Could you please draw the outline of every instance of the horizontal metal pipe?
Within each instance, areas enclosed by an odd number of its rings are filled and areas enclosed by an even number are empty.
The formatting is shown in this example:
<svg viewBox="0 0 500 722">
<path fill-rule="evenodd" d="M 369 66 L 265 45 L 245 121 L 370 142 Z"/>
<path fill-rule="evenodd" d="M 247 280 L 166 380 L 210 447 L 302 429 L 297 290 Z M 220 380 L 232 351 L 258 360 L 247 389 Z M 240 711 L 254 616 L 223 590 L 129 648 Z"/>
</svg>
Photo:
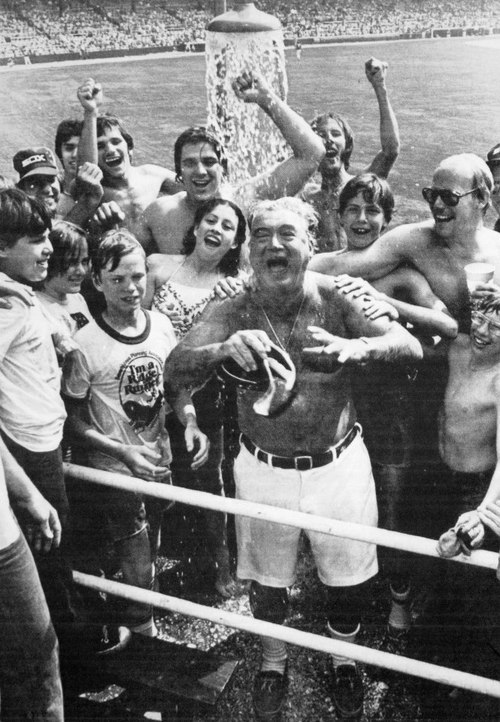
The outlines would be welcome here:
<svg viewBox="0 0 500 722">
<path fill-rule="evenodd" d="M 79 572 L 72 572 L 75 582 L 85 587 L 164 610 L 198 618 L 254 634 L 275 638 L 291 644 L 322 652 L 344 656 L 366 664 L 382 667 L 401 673 L 495 697 L 500 699 L 500 682 L 460 671 L 354 644 L 255 619 L 219 609 L 198 604 L 192 602 Z"/>
<path fill-rule="evenodd" d="M 64 463 L 66 476 L 84 481 L 127 490 L 185 504 L 272 522 L 370 543 L 436 558 L 440 558 L 436 550 L 436 540 L 368 526 L 282 509 L 277 507 L 224 497 L 212 494 L 154 482 L 149 482 L 117 473 L 104 471 L 67 463 Z M 460 554 L 451 561 L 497 570 L 498 555 L 492 552 L 481 550 L 474 550 L 470 557 Z"/>
</svg>

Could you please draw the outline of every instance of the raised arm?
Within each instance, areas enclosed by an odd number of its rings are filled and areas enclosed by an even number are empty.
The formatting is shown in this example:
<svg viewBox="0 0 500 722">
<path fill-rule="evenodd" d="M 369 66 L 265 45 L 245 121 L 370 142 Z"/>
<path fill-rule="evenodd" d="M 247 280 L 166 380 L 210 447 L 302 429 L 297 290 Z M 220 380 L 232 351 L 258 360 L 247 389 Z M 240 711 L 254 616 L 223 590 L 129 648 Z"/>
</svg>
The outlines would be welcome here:
<svg viewBox="0 0 500 722">
<path fill-rule="evenodd" d="M 97 119 L 99 112 L 99 108 L 102 101 L 102 86 L 93 79 L 89 78 L 77 89 L 77 95 L 83 109 L 83 125 L 78 150 L 78 164 L 79 166 L 85 162 L 98 163 L 97 138 Z"/>
<path fill-rule="evenodd" d="M 293 156 L 271 170 L 260 175 L 244 186 L 251 185 L 254 196 L 261 199 L 272 199 L 294 195 L 300 191 L 307 180 L 317 169 L 325 153 L 324 143 L 311 128 L 307 121 L 290 108 L 270 87 L 263 77 L 251 73 L 245 72 L 234 81 L 233 88 L 238 98 L 247 103 L 256 103 L 272 120 L 280 130 L 284 138 L 292 148 Z"/>
<path fill-rule="evenodd" d="M 389 99 L 386 82 L 388 64 L 372 57 L 365 63 L 365 73 L 374 90 L 378 103 L 380 119 L 380 136 L 381 148 L 366 170 L 366 172 L 371 172 L 383 178 L 387 177 L 399 154 L 400 146 L 399 130 L 397 120 Z"/>
<path fill-rule="evenodd" d="M 84 228 L 97 210 L 101 201 L 103 194 L 103 189 L 101 184 L 102 176 L 102 172 L 96 164 L 89 162 L 84 162 L 78 169 L 75 184 L 75 192 L 74 190 L 75 203 L 64 219 Z"/>
</svg>

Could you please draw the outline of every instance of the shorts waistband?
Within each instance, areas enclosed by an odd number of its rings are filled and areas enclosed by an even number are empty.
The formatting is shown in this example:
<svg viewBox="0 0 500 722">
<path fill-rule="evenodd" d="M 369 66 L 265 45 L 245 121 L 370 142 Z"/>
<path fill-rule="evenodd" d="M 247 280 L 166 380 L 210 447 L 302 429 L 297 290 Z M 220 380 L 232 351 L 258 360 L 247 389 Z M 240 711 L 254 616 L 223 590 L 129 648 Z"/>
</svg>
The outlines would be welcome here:
<svg viewBox="0 0 500 722">
<path fill-rule="evenodd" d="M 244 434 L 240 434 L 240 441 L 255 458 L 274 467 L 286 469 L 293 469 L 299 471 L 306 471 L 326 465 L 338 458 L 348 447 L 351 443 L 361 431 L 360 425 L 356 423 L 344 437 L 334 446 L 326 452 L 310 455 L 303 455 L 288 457 L 271 454 L 262 450 L 258 447 Z"/>
</svg>

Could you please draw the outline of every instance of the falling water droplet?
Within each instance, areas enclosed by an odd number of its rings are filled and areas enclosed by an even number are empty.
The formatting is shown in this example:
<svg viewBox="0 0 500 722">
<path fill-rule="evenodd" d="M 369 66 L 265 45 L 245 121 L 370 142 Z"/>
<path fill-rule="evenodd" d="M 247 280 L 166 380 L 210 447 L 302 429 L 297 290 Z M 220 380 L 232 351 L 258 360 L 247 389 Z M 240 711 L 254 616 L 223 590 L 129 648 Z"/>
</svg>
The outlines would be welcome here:
<svg viewBox="0 0 500 722">
<path fill-rule="evenodd" d="M 245 103 L 236 97 L 231 84 L 242 72 L 247 71 L 262 75 L 280 98 L 286 100 L 288 88 L 285 66 L 284 43 L 281 30 L 242 33 L 206 32 L 206 83 L 208 99 L 208 125 L 220 138 L 224 144 L 229 161 L 229 179 L 232 184 L 237 185 L 284 160 L 291 155 L 291 150 L 272 120 L 255 103 Z"/>
</svg>

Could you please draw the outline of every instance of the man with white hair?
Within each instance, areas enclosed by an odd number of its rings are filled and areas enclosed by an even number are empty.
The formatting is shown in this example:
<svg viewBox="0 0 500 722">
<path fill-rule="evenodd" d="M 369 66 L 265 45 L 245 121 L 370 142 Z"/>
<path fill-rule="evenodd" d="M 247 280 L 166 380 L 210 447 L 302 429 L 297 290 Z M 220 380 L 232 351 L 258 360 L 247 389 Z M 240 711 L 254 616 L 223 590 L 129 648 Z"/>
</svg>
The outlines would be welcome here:
<svg viewBox="0 0 500 722">
<path fill-rule="evenodd" d="M 249 259 L 253 272 L 252 284 L 235 297 L 212 303 L 171 354 L 165 366 L 166 382 L 174 386 L 203 383 L 219 365 L 234 361 L 248 374 L 267 364 L 267 376 L 276 365 L 272 349 L 296 368 L 296 381 L 292 391 L 276 378 L 263 396 L 254 388 L 239 389 L 237 402 L 241 449 L 234 466 L 236 498 L 373 526 L 377 523 L 375 488 L 368 454 L 364 445 L 351 396 L 348 367 L 374 360 L 411 362 L 421 357 L 421 345 L 400 324 L 381 318 L 372 321 L 364 315 L 364 299 L 350 298 L 339 292 L 333 279 L 305 270 L 312 252 L 312 233 L 315 217 L 312 207 L 298 199 L 287 197 L 258 203 L 250 215 Z M 287 588 L 294 583 L 300 530 L 273 523 L 238 516 L 236 521 L 238 554 L 238 578 L 251 580 L 250 605 L 256 619 L 283 624 L 287 609 Z M 375 545 L 308 531 L 319 577 L 326 588 L 328 632 L 336 640 L 354 642 L 370 598 L 370 579 L 378 572 Z M 253 699 L 257 719 L 276 720 L 283 709 L 287 679 L 287 652 L 285 642 L 263 636 L 262 666 L 256 677 Z M 340 718 L 357 718 L 363 709 L 363 683 L 353 660 L 335 653 L 332 658 L 332 697 Z M 273 388 L 279 393 L 268 407 Z"/>
</svg>

